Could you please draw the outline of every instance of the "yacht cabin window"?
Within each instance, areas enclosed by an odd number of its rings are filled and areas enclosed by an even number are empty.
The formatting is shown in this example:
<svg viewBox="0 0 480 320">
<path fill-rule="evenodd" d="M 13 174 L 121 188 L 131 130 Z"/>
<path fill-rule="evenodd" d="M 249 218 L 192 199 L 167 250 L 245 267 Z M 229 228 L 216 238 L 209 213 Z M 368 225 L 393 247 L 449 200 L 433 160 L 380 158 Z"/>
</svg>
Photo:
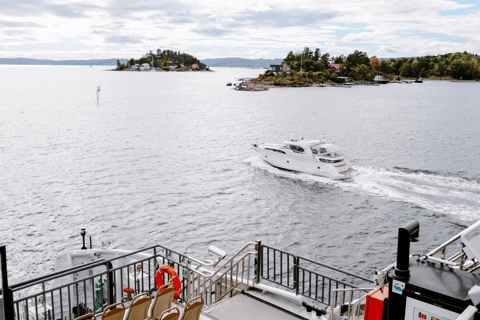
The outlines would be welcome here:
<svg viewBox="0 0 480 320">
<path fill-rule="evenodd" d="M 305 151 L 302 147 L 293 145 L 290 145 L 290 149 L 294 152 L 299 153 L 304 153 Z"/>
<path fill-rule="evenodd" d="M 311 148 L 312 154 L 318 154 L 318 153 L 317 149 L 313 148 Z"/>
</svg>

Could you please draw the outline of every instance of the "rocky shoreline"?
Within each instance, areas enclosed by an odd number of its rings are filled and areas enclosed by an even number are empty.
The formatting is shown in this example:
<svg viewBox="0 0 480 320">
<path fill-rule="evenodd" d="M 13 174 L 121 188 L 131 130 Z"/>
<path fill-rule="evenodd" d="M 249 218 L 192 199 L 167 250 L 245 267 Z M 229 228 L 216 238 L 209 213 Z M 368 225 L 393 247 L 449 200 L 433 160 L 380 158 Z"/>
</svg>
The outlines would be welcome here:
<svg viewBox="0 0 480 320">
<path fill-rule="evenodd" d="M 334 83 L 325 84 L 323 83 L 315 83 L 312 81 L 306 82 L 295 82 L 287 85 L 281 82 L 280 85 L 267 84 L 258 82 L 253 79 L 238 79 L 239 83 L 228 83 L 227 86 L 233 86 L 235 90 L 242 91 L 265 91 L 271 88 L 287 88 L 314 87 L 334 87 L 349 88 L 353 86 L 359 85 L 370 86 L 378 86 L 381 84 L 370 82 L 356 82 Z"/>
<path fill-rule="evenodd" d="M 386 82 L 376 83 L 378 82 L 367 82 L 363 81 L 357 82 L 331 83 L 314 83 L 313 81 L 301 82 L 295 82 L 287 84 L 282 82 L 278 85 L 274 85 L 270 83 L 261 82 L 255 79 L 251 78 L 244 78 L 236 80 L 239 82 L 232 83 L 228 83 L 227 86 L 232 86 L 235 90 L 242 91 L 265 91 L 271 88 L 277 88 L 322 87 L 350 88 L 353 86 L 379 86 L 382 84 L 410 84 L 415 83 L 415 79 L 411 79 L 393 80 Z M 463 81 L 467 82 L 478 82 L 474 80 L 454 80 L 426 79 L 422 79 L 425 81 L 446 81 L 459 82 Z"/>
</svg>

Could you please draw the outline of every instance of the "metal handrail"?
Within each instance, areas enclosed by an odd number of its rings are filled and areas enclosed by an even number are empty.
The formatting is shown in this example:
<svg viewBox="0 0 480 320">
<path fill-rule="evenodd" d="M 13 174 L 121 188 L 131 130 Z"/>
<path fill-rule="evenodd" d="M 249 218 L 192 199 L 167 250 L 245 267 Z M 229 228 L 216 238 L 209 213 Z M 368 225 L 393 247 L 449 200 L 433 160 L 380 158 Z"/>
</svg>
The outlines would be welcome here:
<svg viewBox="0 0 480 320">
<path fill-rule="evenodd" d="M 324 276 L 325 278 L 334 280 L 338 283 L 343 284 L 341 285 L 351 286 L 353 287 L 354 285 L 350 283 L 340 280 L 335 279 L 325 276 Z M 318 275 L 322 275 L 321 274 L 315 271 L 305 268 L 301 266 L 298 266 L 299 269 L 302 270 L 306 271 L 312 274 Z M 367 280 L 366 281 L 370 282 L 372 281 L 365 278 L 360 278 L 363 280 Z M 347 274 L 356 277 L 356 276 L 352 274 L 346 273 Z M 340 270 L 334 270 L 337 271 L 343 272 Z"/>
<path fill-rule="evenodd" d="M 158 248 L 161 248 L 170 252 L 177 254 L 182 257 L 188 258 L 188 256 L 174 251 L 160 245 L 156 245 L 149 247 L 145 248 L 132 252 L 116 257 L 107 260 L 92 262 L 88 267 L 84 268 L 85 265 L 78 266 L 78 269 L 74 267 L 69 273 L 84 271 L 83 270 L 92 268 L 103 265 L 106 263 L 110 262 L 130 256 L 141 252 Z M 28 280 L 20 283 L 14 284 L 9 287 L 12 289 L 17 289 L 18 287 L 22 287 L 28 284 L 53 276 L 54 275 L 46 275 L 48 276 L 43 276 Z"/>
<path fill-rule="evenodd" d="M 244 260 L 248 256 L 257 255 L 257 251 L 250 252 L 244 253 L 246 249 L 253 245 L 258 245 L 254 242 L 250 242 L 241 249 L 232 257 L 227 261 L 220 267 L 215 270 L 208 273 L 204 270 L 199 270 L 191 267 L 190 260 L 187 261 L 187 270 L 189 271 L 187 279 L 187 286 L 188 290 L 187 295 L 191 298 L 193 297 L 193 293 L 196 292 L 198 296 L 201 291 L 205 293 L 209 290 L 212 291 L 212 286 L 220 279 L 224 278 L 229 272 L 233 274 L 233 268 L 238 265 L 238 263 Z M 242 253 L 244 255 L 236 262 L 234 262 Z M 197 275 L 192 277 L 190 273 Z M 216 294 L 215 302 L 218 301 Z M 197 285 L 197 289 L 195 289 L 195 284 Z M 208 305 L 208 300 L 206 302 Z"/>
<path fill-rule="evenodd" d="M 130 263 L 113 268 L 110 262 L 104 262 L 109 260 L 102 261 L 102 265 L 107 267 L 107 270 L 69 282 L 53 288 L 45 289 L 45 282 L 54 280 L 58 278 L 65 277 L 69 273 L 58 273 L 54 279 L 51 275 L 40 277 L 44 279 L 32 282 L 27 286 L 24 285 L 15 289 L 15 292 L 41 284 L 42 288 L 40 292 L 19 298 L 13 300 L 17 315 L 19 311 L 25 309 L 26 314 L 28 319 L 28 308 L 29 300 L 33 299 L 33 307 L 31 304 L 31 311 L 37 314 L 37 320 L 38 318 L 39 312 L 43 314 L 52 311 L 46 309 L 45 303 L 47 298 L 51 298 L 53 301 L 53 294 L 58 291 L 62 296 L 62 290 L 64 294 L 68 292 L 68 301 L 69 307 L 79 307 L 78 300 L 70 302 L 71 287 L 81 285 L 85 286 L 89 284 L 93 287 L 87 291 L 85 288 L 75 294 L 82 294 L 92 293 L 94 296 L 93 282 L 99 278 L 103 284 L 102 278 L 103 279 L 107 280 L 110 285 L 106 289 L 106 297 L 110 303 L 113 297 L 114 291 L 123 286 L 119 283 L 115 284 L 113 278 L 115 273 L 119 271 L 122 275 L 122 269 L 128 269 L 132 266 L 138 265 L 142 265 L 142 270 L 145 263 L 148 265 L 148 269 L 149 277 L 144 277 L 143 275 L 138 277 L 142 284 L 139 290 L 143 290 L 144 281 L 147 281 L 146 286 L 148 291 L 152 289 L 152 285 L 156 287 L 154 277 L 150 277 L 150 269 L 151 263 L 158 264 L 158 259 L 162 259 L 174 262 L 179 267 L 186 267 L 180 262 L 171 260 L 171 251 L 167 250 L 160 254 L 155 253 L 155 255 L 147 256 L 143 259 L 136 260 Z M 55 309 L 60 311 L 63 316 L 64 312 L 61 303 L 63 297 L 60 297 L 60 305 L 56 305 Z M 87 267 L 75 268 L 75 272 L 91 269 L 93 264 L 91 264 Z M 183 257 L 187 257 L 184 255 L 179 255 L 178 260 L 180 261 L 184 261 Z M 143 249 L 129 255 L 133 254 L 149 249 Z M 36 299 L 40 297 L 44 297 L 41 301 Z M 136 272 L 134 271 L 132 276 L 136 277 Z M 92 304 L 97 302 L 91 300 Z M 173 258 L 177 261 L 177 256 Z M 27 305 L 20 306 L 22 303 Z M 93 309 L 97 311 L 102 309 Z M 128 270 L 125 274 L 129 274 Z M 133 283 L 137 283 L 135 279 Z M 119 299 L 118 295 L 115 299 Z M 42 312 L 40 308 L 44 308 Z M 152 279 L 155 283 L 152 284 Z"/>
<path fill-rule="evenodd" d="M 208 276 L 211 278 L 224 268 L 230 263 L 237 257 L 248 247 L 252 245 L 257 245 L 257 243 L 253 242 L 251 242 L 246 245 L 240 250 L 231 258 L 215 271 L 213 271 L 211 275 Z M 206 276 L 206 275 L 195 269 L 191 269 L 191 271 L 198 274 L 202 276 Z M 246 254 L 256 253 L 256 251 L 254 252 L 249 252 Z M 243 259 L 244 257 L 240 258 Z"/>
<path fill-rule="evenodd" d="M 337 271 L 350 276 L 363 280 L 369 282 L 373 281 L 371 280 L 363 277 L 340 269 L 329 265 L 311 260 L 306 258 L 301 257 L 297 257 L 300 259 L 314 264 L 319 265 L 323 267 L 328 268 L 332 270 Z"/>
<path fill-rule="evenodd" d="M 426 255 L 431 256 L 439 252 L 445 248 L 449 245 L 453 243 L 461 237 L 461 234 L 460 234 L 453 237 L 444 243 L 433 250 Z"/>
<path fill-rule="evenodd" d="M 239 265 L 239 263 L 243 261 L 248 257 L 249 257 L 255 253 L 248 253 L 244 256 L 233 265 L 232 265 L 230 269 L 226 270 L 222 275 L 217 278 L 220 279 L 227 275 L 229 271 L 232 272 L 234 267 Z M 230 282 L 230 290 L 223 295 L 219 297 L 216 297 L 215 301 L 219 301 L 235 288 L 241 283 L 237 281 L 237 283 L 236 285 L 232 287 L 232 282 Z M 249 269 L 248 271 L 247 280 L 247 284 L 248 282 L 250 277 L 249 273 Z M 236 280 L 238 280 L 238 272 L 236 275 Z M 243 274 L 243 269 L 242 271 L 242 276 Z M 243 275 L 242 277 L 242 282 L 243 280 Z M 247 267 L 248 268 L 248 264 Z"/>
<path fill-rule="evenodd" d="M 190 294 L 193 296 L 197 296 L 203 294 L 213 293 L 213 286 L 218 284 L 222 284 L 225 278 L 225 284 L 226 286 L 229 279 L 229 287 L 224 294 L 219 295 L 217 291 L 215 291 L 215 300 L 210 300 L 211 304 L 215 303 L 219 301 L 228 294 L 232 292 L 232 290 L 242 283 L 245 283 L 245 278 L 244 276 L 245 268 L 247 268 L 246 283 L 247 285 L 250 281 L 250 266 L 251 268 L 250 258 L 252 255 L 256 256 L 256 252 L 250 252 L 245 254 L 245 255 L 233 264 L 233 260 L 230 261 L 230 265 L 223 273 L 219 274 L 217 269 L 216 278 L 209 277 L 200 282 L 201 276 L 195 278 L 189 282 L 192 286 Z M 241 271 L 242 276 L 242 280 L 238 281 L 239 274 L 238 271 L 239 270 L 238 266 L 247 259 L 248 258 L 247 266 L 243 263 Z M 235 275 L 235 285 L 233 285 L 234 280 L 233 275 L 235 267 L 237 269 L 237 273 Z M 206 305 L 209 305 L 208 300 L 209 299 L 205 300 Z M 195 289 L 195 282 L 197 282 L 198 287 Z"/>
<path fill-rule="evenodd" d="M 361 304 L 362 301 L 366 299 L 367 294 L 360 297 L 354 302 L 353 298 L 354 292 L 358 292 L 367 291 L 369 292 L 375 288 L 351 288 L 347 289 L 332 289 L 332 296 L 334 296 L 336 292 L 341 292 L 341 298 L 338 307 L 339 318 L 341 318 L 341 307 L 345 298 L 345 295 L 348 291 L 350 294 L 348 304 L 347 314 L 348 316 L 348 320 L 355 318 L 351 317 L 356 315 L 357 310 Z M 335 306 L 331 305 L 330 319 L 333 320 L 334 314 L 334 310 Z M 352 304 L 353 301 L 353 306 Z"/>
<path fill-rule="evenodd" d="M 53 274 L 43 276 L 33 279 L 11 286 L 12 291 L 20 291 L 32 286 L 56 279 L 56 278 L 69 275 L 72 271 L 79 272 L 90 269 L 96 267 L 105 266 L 105 262 L 99 265 L 92 266 L 94 262 L 93 263 L 81 265 L 81 268 L 75 267 L 57 272 Z M 36 280 L 32 282 L 28 282 L 28 281 Z"/>
<path fill-rule="evenodd" d="M 86 277 L 75 280 L 66 284 L 62 284 L 61 286 L 48 289 L 49 290 L 43 290 L 42 293 L 48 293 L 57 289 L 74 285 L 78 283 L 87 281 L 97 277 L 107 276 L 108 274 L 113 272 L 118 271 L 126 267 L 130 267 L 131 265 L 135 265 L 144 262 L 153 258 L 157 258 L 157 256 L 152 256 L 142 260 L 138 260 L 129 264 L 120 266 L 119 267 L 107 269 L 108 270 L 101 272 L 93 274 L 95 275 L 90 275 Z M 13 291 L 19 291 L 25 289 L 34 285 L 40 284 L 44 282 L 50 280 L 54 279 L 47 279 L 30 285 L 17 288 Z M 20 299 L 14 301 L 18 302 L 38 296 L 38 293 L 31 295 L 27 297 L 23 297 Z M 89 268 L 83 268 L 77 271 L 81 271 L 91 269 Z M 179 265 L 184 266 L 179 263 Z"/>
</svg>

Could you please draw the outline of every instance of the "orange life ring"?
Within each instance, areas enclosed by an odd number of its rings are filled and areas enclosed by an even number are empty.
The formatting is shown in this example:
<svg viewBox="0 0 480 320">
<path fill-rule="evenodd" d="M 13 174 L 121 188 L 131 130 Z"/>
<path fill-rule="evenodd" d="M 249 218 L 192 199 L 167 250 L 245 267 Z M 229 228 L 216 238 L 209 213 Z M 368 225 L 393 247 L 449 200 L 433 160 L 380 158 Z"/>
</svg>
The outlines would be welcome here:
<svg viewBox="0 0 480 320">
<path fill-rule="evenodd" d="M 181 282 L 178 276 L 173 267 L 165 264 L 160 266 L 156 273 L 155 277 L 156 283 L 159 288 L 163 286 L 164 286 L 163 279 L 163 275 L 166 271 L 171 278 L 171 282 L 172 281 L 175 287 L 175 292 L 174 297 L 178 298 L 180 296 L 181 290 Z M 162 288 L 161 291 L 162 291 L 166 288 Z"/>
</svg>

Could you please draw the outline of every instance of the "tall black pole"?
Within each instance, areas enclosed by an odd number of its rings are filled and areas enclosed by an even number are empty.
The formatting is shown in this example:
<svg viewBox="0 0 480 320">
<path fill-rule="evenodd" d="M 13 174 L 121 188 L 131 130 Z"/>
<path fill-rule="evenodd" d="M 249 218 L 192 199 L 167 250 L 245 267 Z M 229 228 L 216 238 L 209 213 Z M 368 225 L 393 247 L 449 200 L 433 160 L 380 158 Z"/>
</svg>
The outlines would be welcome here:
<svg viewBox="0 0 480 320">
<path fill-rule="evenodd" d="M 0 246 L 0 259 L 1 263 L 2 283 L 4 311 L 4 319 L 14 319 L 13 295 L 11 290 L 8 284 L 8 274 L 7 265 L 6 250 L 5 246 Z"/>
<path fill-rule="evenodd" d="M 408 282 L 410 275 L 409 267 L 410 265 L 410 242 L 418 241 L 419 233 L 419 222 L 415 220 L 406 224 L 402 227 L 398 229 L 397 262 L 393 276 L 389 276 L 389 291 L 387 313 L 387 320 L 405 319 L 406 295 L 403 290 Z"/>
</svg>

